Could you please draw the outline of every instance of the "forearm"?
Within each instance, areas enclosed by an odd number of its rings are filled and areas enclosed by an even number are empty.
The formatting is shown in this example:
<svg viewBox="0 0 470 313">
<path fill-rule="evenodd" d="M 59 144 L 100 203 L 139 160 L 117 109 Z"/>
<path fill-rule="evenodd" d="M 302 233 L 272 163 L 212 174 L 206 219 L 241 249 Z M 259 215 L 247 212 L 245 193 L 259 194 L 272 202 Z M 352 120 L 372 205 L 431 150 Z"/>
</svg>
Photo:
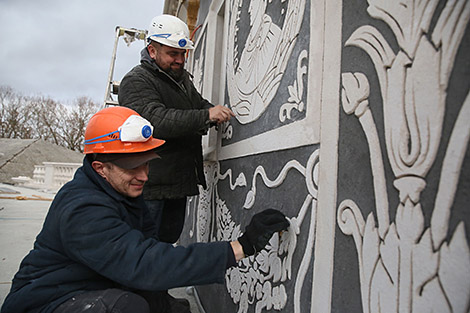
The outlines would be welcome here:
<svg viewBox="0 0 470 313">
<path fill-rule="evenodd" d="M 231 242 L 230 242 L 235 258 L 237 262 L 241 260 L 241 259 L 245 257 L 245 254 L 241 245 L 239 242 L 240 241 L 233 241 Z"/>
</svg>

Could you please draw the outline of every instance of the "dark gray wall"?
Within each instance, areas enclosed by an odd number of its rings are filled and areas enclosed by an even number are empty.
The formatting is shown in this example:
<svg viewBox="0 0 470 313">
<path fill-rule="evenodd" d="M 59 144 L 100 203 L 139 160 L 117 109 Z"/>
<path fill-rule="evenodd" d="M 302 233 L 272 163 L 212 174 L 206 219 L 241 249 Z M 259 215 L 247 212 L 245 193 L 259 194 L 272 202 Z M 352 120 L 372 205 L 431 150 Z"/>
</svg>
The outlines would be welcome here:
<svg viewBox="0 0 470 313">
<path fill-rule="evenodd" d="M 274 40 L 286 34 L 285 20 L 293 2 L 302 8 L 301 22 L 284 64 L 280 61 L 272 70 L 278 70 L 280 79 L 259 116 L 248 121 L 235 118 L 218 130 L 219 146 L 208 145 L 218 149 L 219 159 L 207 160 L 206 167 L 209 188 L 191 200 L 181 243 L 186 244 L 197 241 L 234 240 L 244 229 L 253 215 L 268 207 L 279 209 L 291 220 L 291 228 L 283 236 L 255 258 L 246 259 L 236 268 L 228 271 L 226 285 L 199 286 L 198 291 L 207 312 L 433 312 L 468 312 L 470 305 L 470 284 L 469 213 L 470 167 L 468 145 L 470 127 L 465 121 L 469 119 L 470 50 L 468 1 L 429 1 L 418 6 L 413 0 L 404 6 L 395 1 L 388 1 L 386 6 L 379 1 L 288 1 L 267 1 L 266 9 L 261 11 L 266 26 L 273 25 L 271 37 L 260 31 L 257 38 Z M 222 53 L 226 52 L 224 100 L 236 112 L 236 91 L 244 89 L 243 80 L 263 77 L 258 67 L 279 51 L 261 52 L 252 57 L 264 56 L 252 63 L 243 57 L 254 29 L 250 25 L 249 2 L 244 1 L 224 15 L 228 28 Z M 194 55 L 203 64 L 202 77 L 221 69 L 210 65 L 211 35 L 215 30 L 209 26 L 198 36 L 208 36 Z M 214 15 L 208 1 L 201 3 L 198 23 L 208 23 Z M 292 109 L 290 118 L 282 122 L 278 115 L 286 103 L 297 104 L 302 101 L 306 107 Z M 207 94 L 219 84 L 207 79 L 202 89 Z M 232 10 L 239 10 L 237 23 L 231 23 Z M 237 77 L 239 68 L 251 75 Z M 260 39 L 257 47 L 270 45 Z M 292 100 L 294 91 L 300 92 L 296 101 Z M 403 70 L 403 76 L 393 74 Z M 216 104 L 221 99 L 209 99 Z M 420 27 L 411 28 L 420 21 Z"/>
</svg>

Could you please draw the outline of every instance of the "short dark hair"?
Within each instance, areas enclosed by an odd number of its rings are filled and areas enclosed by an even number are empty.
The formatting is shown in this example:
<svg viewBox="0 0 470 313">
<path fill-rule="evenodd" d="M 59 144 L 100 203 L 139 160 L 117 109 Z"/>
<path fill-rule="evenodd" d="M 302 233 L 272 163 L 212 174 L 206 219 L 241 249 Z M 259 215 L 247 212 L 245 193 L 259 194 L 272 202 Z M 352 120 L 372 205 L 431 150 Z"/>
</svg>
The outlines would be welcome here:
<svg viewBox="0 0 470 313">
<path fill-rule="evenodd" d="M 108 163 L 120 158 L 121 157 L 124 155 L 121 153 L 93 153 L 88 155 L 86 155 L 90 157 L 90 162 L 97 161 L 104 163 Z"/>
<path fill-rule="evenodd" d="M 95 161 L 98 161 L 104 163 L 110 163 L 110 162 L 106 154 L 92 153 L 91 154 L 87 154 L 86 157 L 89 162 L 92 163 Z"/>
<path fill-rule="evenodd" d="M 160 43 L 149 39 L 148 45 L 152 45 L 153 47 L 157 49 L 162 46 L 164 45 Z M 154 45 L 157 44 L 158 44 L 158 46 Z"/>
</svg>

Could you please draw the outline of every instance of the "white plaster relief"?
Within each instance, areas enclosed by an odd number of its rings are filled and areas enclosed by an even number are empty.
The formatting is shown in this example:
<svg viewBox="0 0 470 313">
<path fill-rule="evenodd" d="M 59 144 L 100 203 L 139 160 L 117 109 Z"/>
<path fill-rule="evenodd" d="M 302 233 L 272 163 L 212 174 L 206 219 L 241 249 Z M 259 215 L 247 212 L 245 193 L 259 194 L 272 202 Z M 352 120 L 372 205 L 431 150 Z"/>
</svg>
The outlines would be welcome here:
<svg viewBox="0 0 470 313">
<path fill-rule="evenodd" d="M 201 35 L 195 45 L 195 48 L 200 50 L 199 57 L 197 58 L 193 58 L 191 63 L 192 67 L 192 79 L 193 83 L 196 88 L 201 94 L 203 93 L 204 79 L 204 70 L 205 60 L 206 52 L 205 54 L 206 46 L 206 37 L 207 27 L 204 27 Z"/>
<path fill-rule="evenodd" d="M 298 61 L 297 76 L 292 85 L 287 88 L 289 99 L 279 111 L 279 118 L 284 120 L 284 125 L 276 126 L 256 135 L 234 141 L 230 140 L 236 128 L 229 124 L 225 126 L 219 139 L 217 153 L 218 160 L 223 160 L 319 143 L 319 129 L 321 97 L 321 75 L 307 75 L 306 100 L 302 98 L 304 91 L 303 80 L 308 68 L 322 69 L 323 45 L 317 44 L 323 35 L 324 17 L 321 8 L 316 13 L 315 8 L 323 5 L 323 1 L 308 2 L 304 0 L 283 0 L 285 9 L 278 12 L 283 19 L 282 25 L 277 25 L 271 21 L 271 17 L 266 12 L 266 8 L 273 0 L 253 1 L 233 0 L 227 2 L 226 16 L 227 46 L 225 84 L 229 104 L 236 114 L 237 121 L 244 125 L 256 122 L 264 111 L 268 108 L 277 92 L 284 75 L 288 61 L 293 57 L 292 53 L 301 29 L 306 4 L 310 4 L 310 26 L 309 33 L 310 41 L 309 48 L 296 57 Z M 241 10 L 246 5 L 250 6 L 250 25 L 239 25 Z M 290 114 L 294 109 L 304 113 L 300 119 L 287 123 Z M 239 39 L 239 27 L 245 27 L 249 34 L 246 40 Z M 279 121 L 272 125 L 279 125 Z M 301 62 L 308 63 L 302 66 Z"/>
<path fill-rule="evenodd" d="M 218 219 L 223 219 L 225 218 L 220 216 L 227 216 L 229 212 L 224 209 L 220 209 L 225 212 L 221 215 L 215 208 L 220 206 L 218 199 L 215 195 L 217 181 L 222 180 L 229 179 L 229 185 L 231 190 L 234 190 L 239 187 L 246 187 L 246 179 L 243 173 L 238 174 L 234 182 L 232 175 L 232 170 L 228 169 L 225 173 L 221 174 L 218 162 L 210 162 L 206 161 L 204 164 L 204 172 L 207 182 L 207 189 L 203 189 L 200 185 L 199 190 L 199 196 L 190 198 L 190 203 L 197 200 L 197 205 L 188 207 L 188 214 L 191 210 L 194 215 L 193 223 L 197 224 L 196 225 L 197 242 L 203 242 L 214 241 L 219 236 L 215 236 L 214 233 L 220 231 L 216 227 Z M 190 237 L 193 237 L 193 230 L 190 230 Z M 226 225 L 223 229 L 229 229 Z"/>
<path fill-rule="evenodd" d="M 193 75 L 193 81 L 194 85 L 199 92 L 203 91 L 202 90 L 203 84 L 203 71 L 204 57 L 202 54 L 201 57 L 195 60 L 194 64 Z"/>
<path fill-rule="evenodd" d="M 302 224 L 308 211 L 310 215 L 308 241 L 304 249 L 300 267 L 295 275 L 294 306 L 294 312 L 299 313 L 301 305 L 300 297 L 304 280 L 312 258 L 315 235 L 316 201 L 318 180 L 318 161 L 319 149 L 312 153 L 305 167 L 295 160 L 288 161 L 274 180 L 269 179 L 263 167 L 258 166 L 253 176 L 252 186 L 246 195 L 253 205 L 256 200 L 256 181 L 259 176 L 267 188 L 276 188 L 282 184 L 291 170 L 296 170 L 304 176 L 308 192 L 297 216 L 290 218 L 290 228 L 280 236 L 276 234 L 271 239 L 267 248 L 255 256 L 243 259 L 237 267 L 229 269 L 226 276 L 227 289 L 234 302 L 239 305 L 238 313 L 246 313 L 251 305 L 255 305 L 255 312 L 274 309 L 278 311 L 284 309 L 287 301 L 287 293 L 283 283 L 293 278 L 292 259 L 297 247 L 297 237 L 300 233 Z M 241 227 L 232 220 L 231 210 L 224 200 L 219 197 L 217 190 L 218 181 L 229 178 L 229 185 L 231 190 L 246 186 L 246 180 L 244 174 L 240 173 L 234 182 L 230 168 L 224 174 L 218 173 L 213 176 L 209 173 L 208 179 L 213 190 L 213 198 L 215 202 L 215 220 L 216 226 L 212 240 L 236 240 L 241 234 Z M 204 197 L 206 205 L 202 205 L 203 210 L 212 201 Z M 205 217 L 201 222 L 209 223 Z M 207 226 L 203 229 L 211 228 Z"/>
<path fill-rule="evenodd" d="M 211 208 L 213 205 L 213 198 L 214 186 L 208 180 L 207 185 L 207 190 L 199 186 L 199 196 L 191 198 L 193 199 L 197 199 L 197 205 L 193 211 L 195 215 L 193 220 L 196 224 L 196 236 L 197 242 L 206 242 L 210 241 L 211 229 L 214 224 L 212 221 L 212 212 Z M 218 162 L 204 162 L 204 173 L 206 178 L 210 178 L 215 176 L 218 170 Z"/>
<path fill-rule="evenodd" d="M 389 210 L 383 163 L 376 126 L 368 105 L 369 85 L 366 75 L 358 73 L 343 73 L 342 101 L 344 110 L 348 115 L 354 113 L 359 119 L 370 149 L 378 225 L 377 227 L 372 212 L 365 221 L 359 208 L 352 199 L 343 200 L 338 209 L 338 224 L 344 234 L 353 235 L 358 253 L 363 312 L 470 312 L 470 252 L 465 233 L 465 223 L 460 222 L 448 244 L 444 241 L 447 235 L 450 213 L 464 156 L 467 148 L 469 137 L 470 99 L 467 95 L 451 134 L 449 145 L 441 147 L 440 142 L 448 81 L 458 47 L 470 17 L 470 1 L 448 1 L 439 16 L 433 33 L 429 35 L 429 26 L 439 1 L 377 1 L 369 0 L 368 14 L 387 22 L 397 38 L 400 50 L 395 54 L 381 33 L 375 27 L 363 26 L 354 32 L 346 44 L 356 46 L 367 52 L 373 61 L 378 75 L 383 102 L 386 148 L 395 179 L 393 183 L 399 192 L 400 202 L 397 209 L 394 223 L 389 223 Z M 420 202 L 421 192 L 426 186 L 426 176 L 434 162 L 439 148 L 446 149 L 430 227 L 425 229 L 423 212 Z"/>
<path fill-rule="evenodd" d="M 282 105 L 279 114 L 279 118 L 281 122 L 285 122 L 287 119 L 291 119 L 291 112 L 294 108 L 300 112 L 303 112 L 304 108 L 304 102 L 302 101 L 303 89 L 303 77 L 307 72 L 307 67 L 302 65 L 302 61 L 307 58 L 308 53 L 304 49 L 300 54 L 298 59 L 297 68 L 297 78 L 292 85 L 288 86 L 288 91 L 289 95 L 288 102 Z"/>
<path fill-rule="evenodd" d="M 231 139 L 233 135 L 233 126 L 229 123 L 231 122 L 226 122 L 222 124 L 221 138 L 224 139 Z"/>
<path fill-rule="evenodd" d="M 227 58 L 227 80 L 229 100 L 237 119 L 240 123 L 245 124 L 255 121 L 264 112 L 276 93 L 281 81 L 301 26 L 305 5 L 305 0 L 292 0 L 288 1 L 287 11 L 280 14 L 285 14 L 284 23 L 281 28 L 273 22 L 270 16 L 266 12 L 268 0 L 249 1 L 250 32 L 239 56 L 236 48 L 238 28 L 237 23 L 243 0 L 235 0 L 230 3 L 232 17 L 230 21 L 228 40 L 228 52 L 233 54 Z"/>
</svg>

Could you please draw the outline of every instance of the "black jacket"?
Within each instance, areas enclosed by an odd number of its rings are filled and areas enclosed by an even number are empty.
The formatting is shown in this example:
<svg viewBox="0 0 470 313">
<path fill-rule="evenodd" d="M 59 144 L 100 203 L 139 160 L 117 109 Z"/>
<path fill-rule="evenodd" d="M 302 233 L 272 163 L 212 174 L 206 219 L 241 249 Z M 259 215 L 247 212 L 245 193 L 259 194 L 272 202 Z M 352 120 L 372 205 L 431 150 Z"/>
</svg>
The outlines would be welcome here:
<svg viewBox="0 0 470 313">
<path fill-rule="evenodd" d="M 75 295 L 85 291 L 113 288 L 123 288 L 129 290 L 164 290 L 175 287 L 211 283 L 223 283 L 227 266 L 234 264 L 229 242 L 217 242 L 205 244 L 194 244 L 187 247 L 175 247 L 167 243 L 159 242 L 155 237 L 157 229 L 148 216 L 148 212 L 142 197 L 132 198 L 124 197 L 113 189 L 110 184 L 94 171 L 86 158 L 82 167 L 78 169 L 73 180 L 67 184 L 59 191 L 51 205 L 42 229 L 35 241 L 33 250 L 24 258 L 13 280 L 12 288 L 3 305 L 1 313 L 42 312 L 51 312 L 61 303 Z"/>
<path fill-rule="evenodd" d="M 154 137 L 166 140 L 165 144 L 158 148 L 157 152 L 162 158 L 150 161 L 150 170 L 149 179 L 144 189 L 144 199 L 149 200 L 179 198 L 199 194 L 197 183 L 206 188 L 203 167 L 201 136 L 206 133 L 209 126 L 209 114 L 208 109 L 213 105 L 203 98 L 195 88 L 186 70 L 181 84 L 179 84 L 159 68 L 149 55 L 146 48 L 142 52 L 141 64 L 135 67 L 122 79 L 119 89 L 119 104 L 131 108 L 150 121 L 154 128 Z"/>
</svg>

